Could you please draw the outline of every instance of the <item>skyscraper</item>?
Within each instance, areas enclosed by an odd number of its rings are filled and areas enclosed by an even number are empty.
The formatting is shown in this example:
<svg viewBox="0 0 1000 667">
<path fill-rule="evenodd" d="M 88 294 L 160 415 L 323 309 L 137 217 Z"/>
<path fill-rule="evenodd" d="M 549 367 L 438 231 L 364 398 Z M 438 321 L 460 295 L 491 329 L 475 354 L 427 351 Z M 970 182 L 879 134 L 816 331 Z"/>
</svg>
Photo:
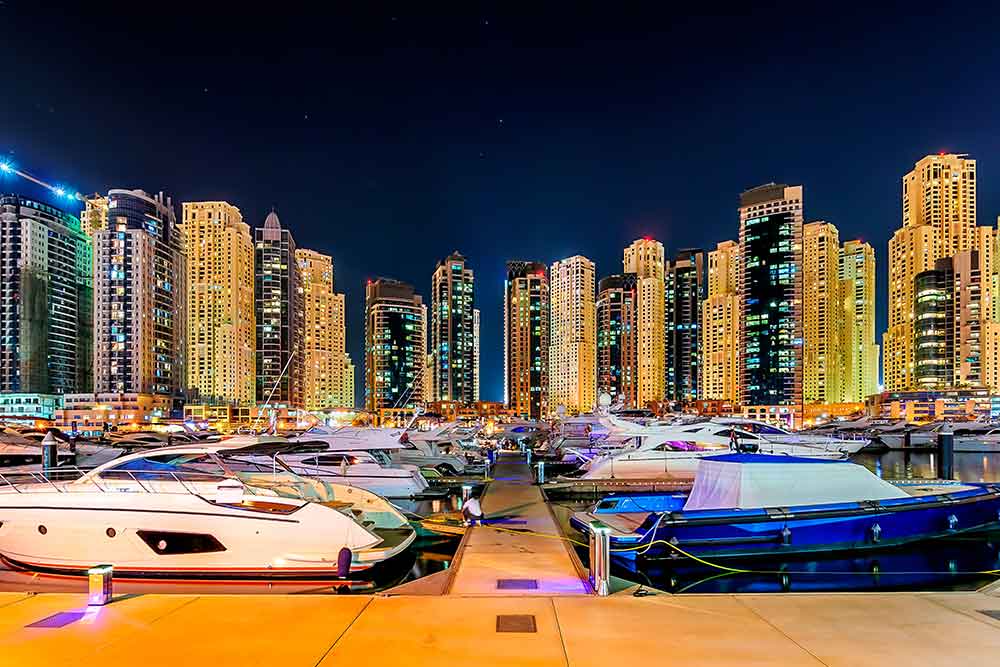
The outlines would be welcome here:
<svg viewBox="0 0 1000 667">
<path fill-rule="evenodd" d="M 344 340 L 343 296 L 334 292 L 334 265 L 330 256 L 311 250 L 298 248 L 295 252 L 303 314 L 302 363 L 303 370 L 302 387 L 302 401 L 306 410 L 319 410 L 342 406 L 342 378 L 345 351 Z"/>
<path fill-rule="evenodd" d="M 438 263 L 432 278 L 432 297 L 431 314 L 432 396 L 434 401 L 453 401 L 468 404 L 475 400 L 476 364 L 474 308 L 474 275 L 465 258 L 456 251 Z"/>
<path fill-rule="evenodd" d="M 508 261 L 506 267 L 504 321 L 505 404 L 517 414 L 527 419 L 541 419 L 549 413 L 548 393 L 549 335 L 549 288 L 545 264 L 529 261 Z"/>
<path fill-rule="evenodd" d="M 201 402 L 250 405 L 254 400 L 254 352 L 255 348 L 253 244 L 249 229 L 238 208 L 226 202 L 183 202 L 180 228 L 186 257 L 187 385 Z"/>
<path fill-rule="evenodd" d="M 51 206 L 12 194 L 0 196 L 0 376 L 0 392 L 55 394 L 87 392 L 92 390 L 93 347 L 93 317 L 92 248 L 90 239 L 81 230 L 80 221 L 73 216 Z"/>
<path fill-rule="evenodd" d="M 700 249 L 686 249 L 679 251 L 676 259 L 669 263 L 665 278 L 666 299 L 665 304 L 666 334 L 665 343 L 666 397 L 674 401 L 691 402 L 698 397 L 700 355 L 700 333 L 701 303 L 705 297 L 705 277 L 704 252 Z"/>
<path fill-rule="evenodd" d="M 344 294 L 334 292 L 332 300 L 332 307 L 331 326 L 333 334 L 332 349 L 340 351 L 340 357 L 337 363 L 331 402 L 334 406 L 351 407 L 355 406 L 354 385 L 354 369 L 349 356 L 346 352 L 346 303 Z"/>
<path fill-rule="evenodd" d="M 89 238 L 92 238 L 94 232 L 107 226 L 108 202 L 108 198 L 95 192 L 95 194 L 89 196 L 84 199 L 84 209 L 81 213 L 80 220 L 80 225 L 82 233 Z"/>
<path fill-rule="evenodd" d="M 771 183 L 743 192 L 740 198 L 740 245 L 741 277 L 743 405 L 757 407 L 788 407 L 791 415 L 802 410 L 802 250 L 803 198 L 802 187 Z"/>
<path fill-rule="evenodd" d="M 480 386 L 480 352 L 481 348 L 480 337 L 480 310 L 476 307 L 473 311 L 473 326 L 474 370 L 474 392 L 473 399 L 475 403 L 481 401 Z"/>
<path fill-rule="evenodd" d="M 875 256 L 873 248 L 869 244 L 856 240 L 849 240 L 843 244 L 839 258 L 839 277 L 842 307 L 841 352 L 842 377 L 840 387 L 840 402 L 861 402 L 878 391 L 878 369 L 879 347 L 875 342 Z"/>
<path fill-rule="evenodd" d="M 577 255 L 552 263 L 550 271 L 549 407 L 554 409 L 562 404 L 571 415 L 592 411 L 597 402 L 596 354 L 595 267 L 593 262 L 585 257 Z"/>
<path fill-rule="evenodd" d="M 282 228 L 277 214 L 273 211 L 267 215 L 263 227 L 256 228 L 254 258 L 255 274 L 254 287 L 256 330 L 256 402 L 262 404 L 269 401 L 270 405 L 297 408 L 302 406 L 303 351 L 302 346 L 303 331 L 301 298 L 295 253 L 296 247 L 290 231 Z"/>
<path fill-rule="evenodd" d="M 742 330 L 739 286 L 741 273 L 741 264 L 739 260 L 739 246 L 735 241 L 728 240 L 717 244 L 716 249 L 708 253 L 708 298 L 702 303 L 701 356 L 699 397 L 704 399 L 729 401 L 738 404 L 742 399 L 741 350 L 740 339 Z"/>
<path fill-rule="evenodd" d="M 634 273 L 612 275 L 601 279 L 598 289 L 598 298 L 596 304 L 597 330 L 597 375 L 598 391 L 609 393 L 613 404 L 620 402 L 625 408 L 636 408 L 637 382 L 636 360 L 637 348 L 637 281 Z"/>
<path fill-rule="evenodd" d="M 884 334 L 883 361 L 884 384 L 889 392 L 914 388 L 914 335 L 914 279 L 918 273 L 935 269 L 936 260 L 976 248 L 976 161 L 961 153 L 924 156 L 902 180 L 902 225 L 889 242 L 889 310 L 888 331 Z"/>
<path fill-rule="evenodd" d="M 94 390 L 98 393 L 144 393 L 179 399 L 186 383 L 185 356 L 187 350 L 185 318 L 186 274 L 182 243 L 171 199 L 162 193 L 152 196 L 141 190 L 115 189 L 108 193 L 107 227 L 94 232 L 95 298 L 94 356 L 95 360 Z"/>
<path fill-rule="evenodd" d="M 411 408 L 424 401 L 424 388 L 426 361 L 426 307 L 411 285 L 391 279 L 380 278 L 366 286 L 365 371 L 365 396 L 366 410 L 375 411 L 386 408 Z"/>
<path fill-rule="evenodd" d="M 660 242 L 647 238 L 634 241 L 623 253 L 623 271 L 637 275 L 637 306 L 636 401 L 637 407 L 645 407 L 649 402 L 662 400 L 666 394 L 666 382 L 665 345 L 666 325 L 665 318 L 664 249 Z"/>
<path fill-rule="evenodd" d="M 803 332 L 803 403 L 834 403 L 839 401 L 842 393 L 840 384 L 843 375 L 842 358 L 845 343 L 840 339 L 843 328 L 844 305 L 841 297 L 839 272 L 840 256 L 839 230 L 833 225 L 822 220 L 804 224 L 802 240 L 803 274 L 802 310 Z"/>
</svg>

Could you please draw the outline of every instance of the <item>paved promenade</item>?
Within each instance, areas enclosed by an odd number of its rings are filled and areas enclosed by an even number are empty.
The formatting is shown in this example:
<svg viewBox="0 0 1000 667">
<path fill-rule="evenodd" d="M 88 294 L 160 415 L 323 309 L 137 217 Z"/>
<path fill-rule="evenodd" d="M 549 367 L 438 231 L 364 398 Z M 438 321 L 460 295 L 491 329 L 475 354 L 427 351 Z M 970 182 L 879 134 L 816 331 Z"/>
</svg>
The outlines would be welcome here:
<svg viewBox="0 0 1000 667">
<path fill-rule="evenodd" d="M 632 664 L 868 666 L 923 665 L 988 665 L 1000 654 L 1000 623 L 979 610 L 1000 610 L 1000 598 L 976 593 L 932 594 L 721 595 L 633 597 L 627 593 L 602 599 L 586 596 L 485 597 L 339 596 L 146 595 L 122 598 L 105 607 L 87 611 L 83 594 L 31 594 L 0 594 L 0 662 L 4 667 L 74 665 L 177 667 L 181 665 L 279 665 L 286 667 L 358 665 L 381 667 L 463 665 L 467 664 L 582 667 Z M 497 615 L 533 616 L 535 632 L 497 633 Z"/>
</svg>

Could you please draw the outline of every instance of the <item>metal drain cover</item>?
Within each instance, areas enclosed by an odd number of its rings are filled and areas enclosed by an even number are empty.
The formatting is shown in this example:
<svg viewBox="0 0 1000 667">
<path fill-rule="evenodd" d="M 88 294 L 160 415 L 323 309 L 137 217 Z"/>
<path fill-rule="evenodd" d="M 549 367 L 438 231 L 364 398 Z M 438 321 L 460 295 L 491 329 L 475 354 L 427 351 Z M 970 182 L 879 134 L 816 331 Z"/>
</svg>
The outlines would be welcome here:
<svg viewBox="0 0 1000 667">
<path fill-rule="evenodd" d="M 496 632 L 501 633 L 536 633 L 537 629 L 534 615 L 497 615 L 496 620 Z"/>
<path fill-rule="evenodd" d="M 977 610 L 981 613 L 995 620 L 1000 621 L 1000 610 Z"/>
<path fill-rule="evenodd" d="M 535 579 L 498 579 L 496 588 L 499 590 L 538 590 L 538 581 Z"/>
</svg>

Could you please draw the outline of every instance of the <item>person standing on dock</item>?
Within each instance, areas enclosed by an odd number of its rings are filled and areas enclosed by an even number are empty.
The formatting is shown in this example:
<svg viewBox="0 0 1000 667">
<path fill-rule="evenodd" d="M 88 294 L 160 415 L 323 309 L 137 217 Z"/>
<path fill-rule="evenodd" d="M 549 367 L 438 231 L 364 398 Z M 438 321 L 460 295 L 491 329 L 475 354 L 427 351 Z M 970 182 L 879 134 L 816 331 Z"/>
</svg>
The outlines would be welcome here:
<svg viewBox="0 0 1000 667">
<path fill-rule="evenodd" d="M 480 503 L 477 498 L 471 497 L 463 503 L 462 510 L 465 526 L 482 525 L 483 515 Z"/>
</svg>

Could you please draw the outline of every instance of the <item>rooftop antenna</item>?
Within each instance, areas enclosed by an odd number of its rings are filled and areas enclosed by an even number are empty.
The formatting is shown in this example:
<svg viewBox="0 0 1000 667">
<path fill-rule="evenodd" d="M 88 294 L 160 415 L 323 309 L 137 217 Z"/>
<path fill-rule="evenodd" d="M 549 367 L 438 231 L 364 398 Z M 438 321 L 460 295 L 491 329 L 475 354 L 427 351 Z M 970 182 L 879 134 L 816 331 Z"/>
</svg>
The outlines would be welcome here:
<svg viewBox="0 0 1000 667">
<path fill-rule="evenodd" d="M 294 350 L 290 353 L 281 373 L 273 385 L 266 399 L 264 404 L 260 410 L 258 410 L 258 415 L 252 426 L 252 430 L 256 430 L 257 425 L 261 419 L 261 415 L 269 406 L 273 395 L 283 378 L 284 378 L 292 359 L 295 355 L 296 351 Z"/>
</svg>

